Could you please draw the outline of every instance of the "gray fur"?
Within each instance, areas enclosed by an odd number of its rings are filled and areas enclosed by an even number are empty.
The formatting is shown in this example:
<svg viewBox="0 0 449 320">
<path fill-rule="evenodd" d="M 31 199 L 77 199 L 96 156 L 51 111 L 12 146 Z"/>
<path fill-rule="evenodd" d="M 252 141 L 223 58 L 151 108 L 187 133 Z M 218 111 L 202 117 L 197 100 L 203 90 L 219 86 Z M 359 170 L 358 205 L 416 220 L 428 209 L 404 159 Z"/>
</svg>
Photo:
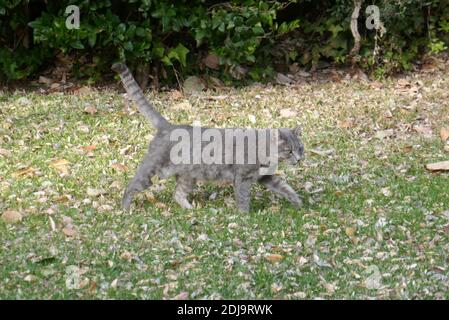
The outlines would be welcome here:
<svg viewBox="0 0 449 320">
<path fill-rule="evenodd" d="M 254 183 L 259 182 L 266 186 L 269 190 L 286 199 L 298 207 L 302 206 L 302 201 L 291 187 L 278 176 L 268 175 L 260 175 L 259 170 L 263 164 L 257 159 L 256 164 L 174 164 L 170 159 L 170 151 L 177 141 L 170 141 L 170 133 L 177 128 L 188 130 L 192 138 L 193 126 L 171 124 L 147 102 L 142 91 L 125 65 L 118 63 L 113 65 L 112 69 L 120 74 L 124 86 L 129 96 L 137 105 L 140 112 L 151 121 L 157 131 L 149 146 L 148 151 L 138 168 L 136 174 L 125 190 L 123 197 L 122 204 L 125 210 L 129 210 L 134 194 L 151 187 L 151 179 L 155 174 L 164 179 L 174 175 L 177 181 L 177 185 L 173 196 L 175 201 L 183 208 L 191 209 L 192 206 L 188 199 L 188 195 L 192 191 L 195 184 L 200 181 L 211 181 L 232 183 L 234 189 L 237 206 L 239 210 L 247 212 L 250 208 L 250 199 L 251 187 Z M 296 164 L 304 155 L 304 148 L 300 138 L 299 128 L 294 129 L 282 128 L 279 132 L 278 154 L 280 161 L 284 160 L 291 164 Z M 245 148 L 245 160 L 248 156 L 248 152 Z M 237 152 L 234 152 L 234 161 Z M 235 138 L 233 147 L 235 151 Z M 203 132 L 208 128 L 202 128 Z M 208 143 L 203 141 L 203 145 Z"/>
</svg>

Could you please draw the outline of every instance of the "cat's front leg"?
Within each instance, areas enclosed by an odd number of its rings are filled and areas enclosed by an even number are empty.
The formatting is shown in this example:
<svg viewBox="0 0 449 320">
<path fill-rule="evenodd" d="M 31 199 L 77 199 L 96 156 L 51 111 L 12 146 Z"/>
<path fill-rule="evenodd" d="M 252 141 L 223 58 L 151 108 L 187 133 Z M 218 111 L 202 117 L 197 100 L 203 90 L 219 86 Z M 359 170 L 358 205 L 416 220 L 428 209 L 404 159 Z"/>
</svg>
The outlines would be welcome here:
<svg viewBox="0 0 449 320">
<path fill-rule="evenodd" d="M 250 207 L 250 203 L 251 191 L 252 181 L 247 180 L 243 180 L 239 178 L 238 177 L 234 183 L 234 189 L 237 206 L 240 211 L 245 212 L 249 212 Z"/>
<path fill-rule="evenodd" d="M 175 201 L 183 208 L 188 209 L 192 209 L 193 207 L 191 203 L 189 202 L 188 197 L 189 194 L 192 190 L 195 182 L 193 179 L 189 179 L 180 177 L 178 177 L 177 181 L 177 185 L 173 196 Z"/>
<path fill-rule="evenodd" d="M 271 191 L 288 200 L 292 203 L 298 208 L 302 207 L 303 203 L 297 194 L 293 189 L 288 183 L 278 176 L 270 175 L 269 177 L 268 175 L 263 177 L 258 181 L 263 184 Z"/>
</svg>

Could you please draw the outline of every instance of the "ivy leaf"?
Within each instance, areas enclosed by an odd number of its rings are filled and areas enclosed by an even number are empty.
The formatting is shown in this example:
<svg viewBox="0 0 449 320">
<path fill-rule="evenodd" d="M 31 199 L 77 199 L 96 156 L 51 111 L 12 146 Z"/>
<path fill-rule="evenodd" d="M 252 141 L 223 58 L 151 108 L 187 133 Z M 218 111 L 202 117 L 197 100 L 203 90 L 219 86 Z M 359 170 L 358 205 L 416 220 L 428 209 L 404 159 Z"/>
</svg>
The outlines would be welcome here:
<svg viewBox="0 0 449 320">
<path fill-rule="evenodd" d="M 76 49 L 82 49 L 86 48 L 84 46 L 79 39 L 77 40 L 76 41 L 71 43 L 71 46 Z"/>
<path fill-rule="evenodd" d="M 181 44 L 177 44 L 179 45 L 175 48 L 170 50 L 168 57 L 170 60 L 174 59 L 178 61 L 184 68 L 186 65 L 186 58 L 189 51 L 186 47 Z"/>
<path fill-rule="evenodd" d="M 88 39 L 89 46 L 92 48 L 95 46 L 97 37 L 96 33 L 93 32 L 89 34 Z"/>
</svg>

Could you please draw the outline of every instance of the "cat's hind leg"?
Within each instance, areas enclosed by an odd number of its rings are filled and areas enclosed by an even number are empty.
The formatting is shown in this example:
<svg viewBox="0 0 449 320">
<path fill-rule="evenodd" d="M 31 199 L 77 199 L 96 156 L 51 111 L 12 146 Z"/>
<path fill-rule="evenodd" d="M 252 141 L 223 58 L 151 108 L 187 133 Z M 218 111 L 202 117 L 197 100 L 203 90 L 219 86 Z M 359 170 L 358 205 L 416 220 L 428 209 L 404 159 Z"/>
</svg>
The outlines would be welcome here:
<svg viewBox="0 0 449 320">
<path fill-rule="evenodd" d="M 298 208 L 302 206 L 302 201 L 297 194 L 290 185 L 278 176 L 270 175 L 271 176 L 266 175 L 259 179 L 259 182 L 266 186 L 268 190 L 273 192 L 286 199 L 292 203 Z"/>
<path fill-rule="evenodd" d="M 177 177 L 177 183 L 173 197 L 176 202 L 183 208 L 188 209 L 192 209 L 193 207 L 191 203 L 189 202 L 188 197 L 189 194 L 193 189 L 195 182 L 193 179 L 191 179 L 183 177 Z"/>
<path fill-rule="evenodd" d="M 128 185 L 124 193 L 122 200 L 122 205 L 124 210 L 128 211 L 130 207 L 133 197 L 136 193 L 144 190 L 150 187 L 152 184 L 151 178 L 155 175 L 155 166 L 151 158 L 147 154 L 142 161 L 138 168 L 136 173 L 134 177 Z"/>
</svg>

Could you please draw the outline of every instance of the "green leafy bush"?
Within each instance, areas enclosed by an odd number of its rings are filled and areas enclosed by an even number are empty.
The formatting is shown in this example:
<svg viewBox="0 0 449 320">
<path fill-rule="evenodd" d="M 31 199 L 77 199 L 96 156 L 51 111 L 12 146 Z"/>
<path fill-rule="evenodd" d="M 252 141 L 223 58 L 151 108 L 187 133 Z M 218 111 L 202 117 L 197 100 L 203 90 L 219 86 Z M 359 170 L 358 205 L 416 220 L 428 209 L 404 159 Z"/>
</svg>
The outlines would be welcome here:
<svg viewBox="0 0 449 320">
<path fill-rule="evenodd" d="M 353 5 L 353 0 L 293 0 L 289 1 L 259 0 L 230 1 L 226 2 L 202 0 L 67 0 L 56 1 L 0 0 L 0 79 L 15 80 L 36 75 L 42 68 L 50 66 L 55 56 L 61 53 L 74 59 L 72 72 L 79 77 L 87 77 L 96 80 L 104 76 L 113 61 L 125 59 L 132 68 L 141 69 L 168 83 L 174 82 L 180 77 L 198 73 L 210 73 L 226 81 L 250 79 L 259 81 L 272 75 L 275 70 L 295 62 L 308 68 L 319 67 L 320 63 L 346 63 L 354 41 L 349 26 Z M 365 9 L 368 3 L 363 4 L 359 20 L 359 30 L 362 36 L 359 65 L 379 74 L 382 69 L 382 74 L 410 68 L 413 61 L 425 52 L 438 53 L 448 50 L 449 38 L 449 9 L 448 0 L 376 0 L 369 2 L 380 7 L 381 20 L 385 27 L 385 33 L 381 36 L 378 31 L 365 29 Z M 80 29 L 68 29 L 65 24 L 66 19 L 65 8 L 73 3 L 81 9 Z M 211 66 L 209 58 L 214 58 Z"/>
</svg>

